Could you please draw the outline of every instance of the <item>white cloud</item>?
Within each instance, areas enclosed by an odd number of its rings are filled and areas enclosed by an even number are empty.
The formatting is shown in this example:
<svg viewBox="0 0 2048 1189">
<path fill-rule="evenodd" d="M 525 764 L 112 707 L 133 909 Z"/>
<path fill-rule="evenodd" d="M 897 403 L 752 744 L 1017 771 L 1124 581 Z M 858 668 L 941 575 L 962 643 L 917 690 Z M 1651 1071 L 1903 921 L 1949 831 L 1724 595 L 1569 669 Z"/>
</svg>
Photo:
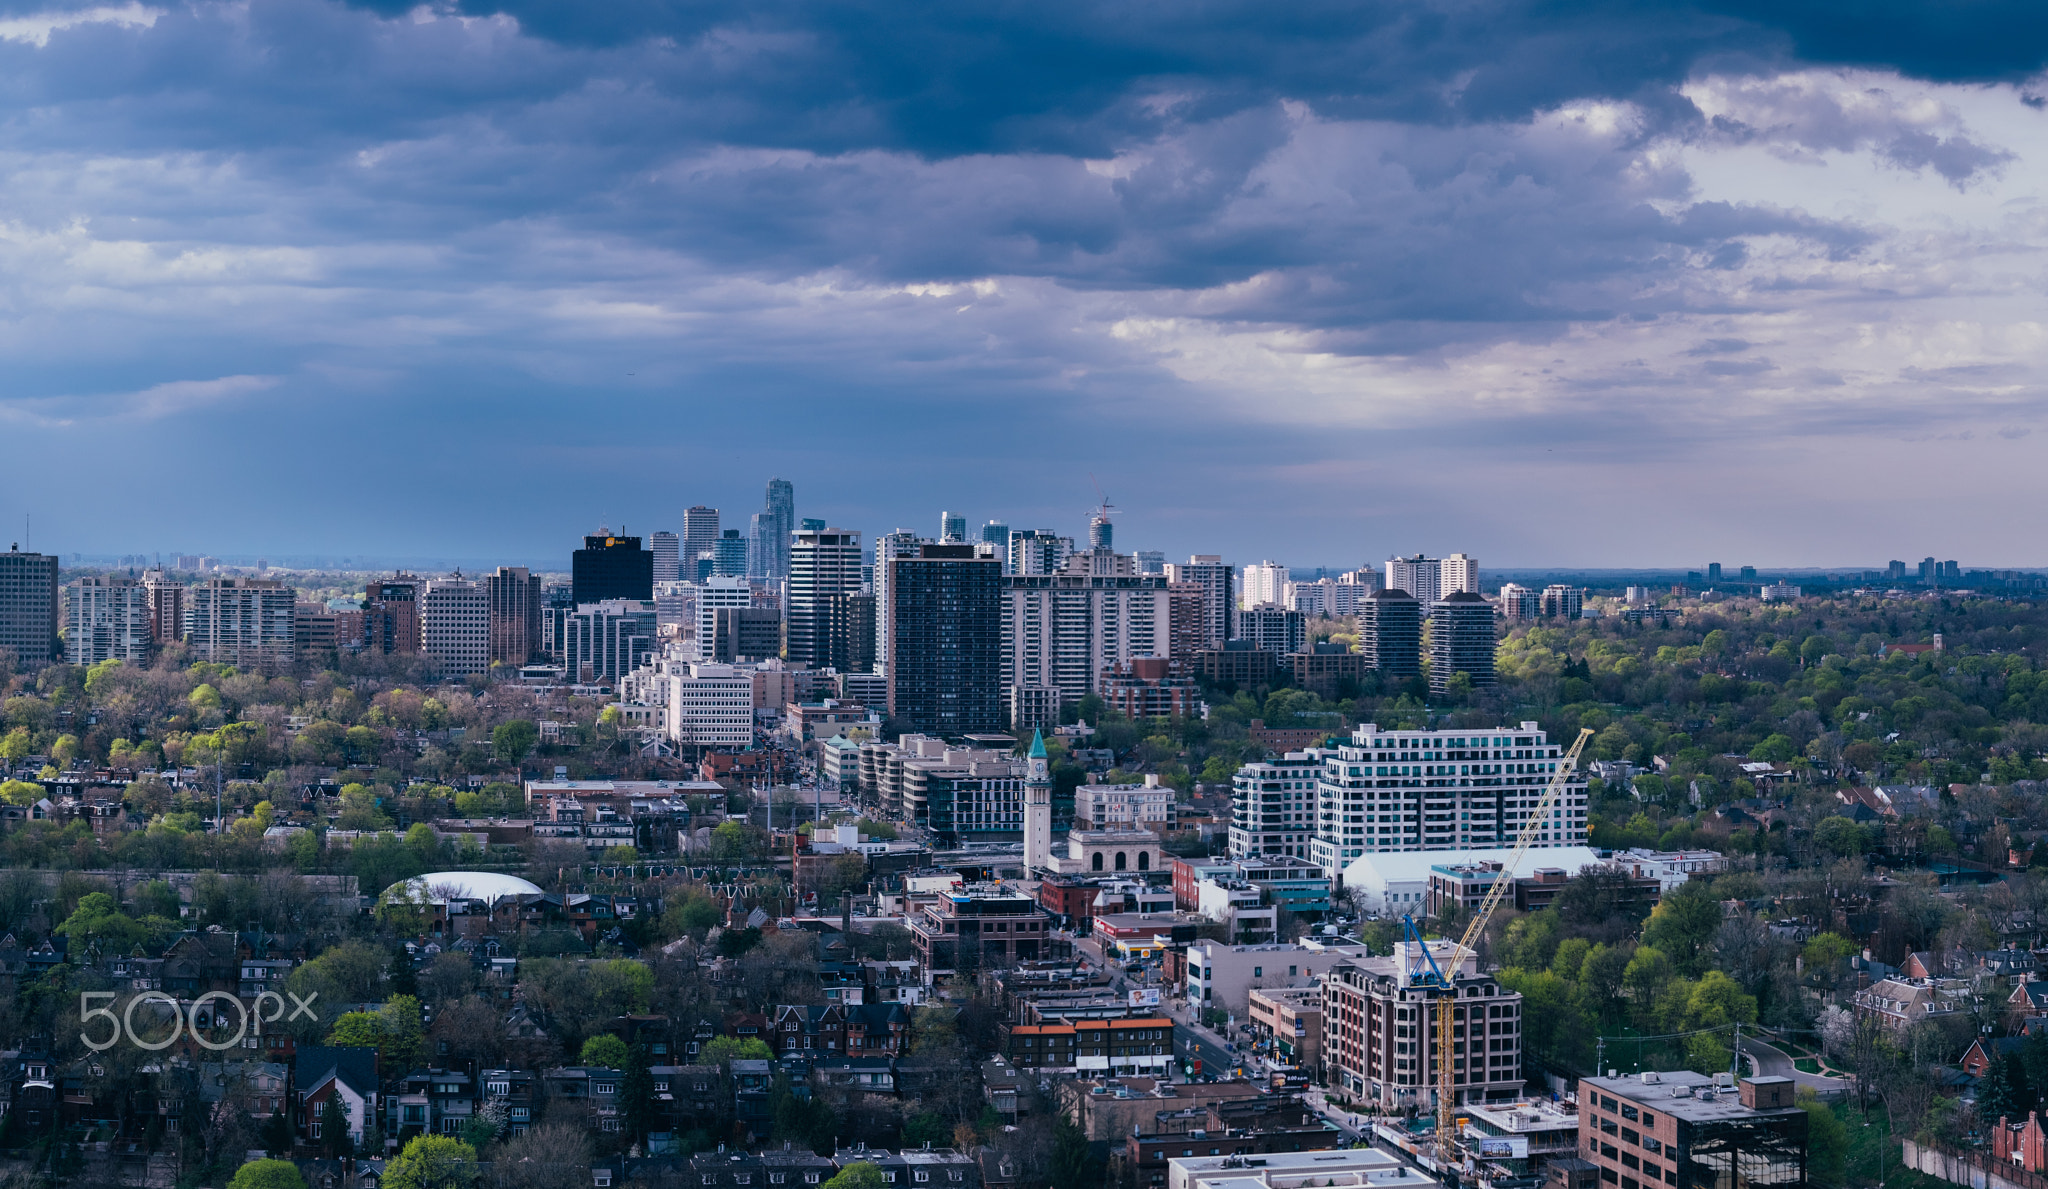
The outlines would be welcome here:
<svg viewBox="0 0 2048 1189">
<path fill-rule="evenodd" d="M 126 5 L 102 6 L 70 11 L 49 11 L 17 17 L 0 18 L 0 40 L 46 47 L 53 33 L 83 25 L 104 24 L 135 28 L 152 28 L 164 11 L 132 1 Z"/>
</svg>

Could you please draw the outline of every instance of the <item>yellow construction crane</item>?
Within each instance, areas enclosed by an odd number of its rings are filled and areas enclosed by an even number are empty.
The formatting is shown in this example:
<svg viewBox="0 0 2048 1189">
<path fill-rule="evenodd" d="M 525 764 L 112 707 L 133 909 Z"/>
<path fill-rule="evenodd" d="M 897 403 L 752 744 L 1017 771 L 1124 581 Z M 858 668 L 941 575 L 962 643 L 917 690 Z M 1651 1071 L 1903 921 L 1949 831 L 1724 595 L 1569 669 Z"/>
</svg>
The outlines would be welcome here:
<svg viewBox="0 0 2048 1189">
<path fill-rule="evenodd" d="M 1500 900 L 1513 886 L 1519 864 L 1538 834 L 1551 828 L 1546 822 L 1548 812 L 1563 791 L 1593 730 L 1585 728 L 1561 759 L 1539 802 L 1524 822 L 1511 856 L 1505 861 L 1456 946 L 1450 952 L 1448 965 L 1439 967 L 1410 917 L 1404 921 L 1429 969 L 1418 976 L 1421 983 L 1438 986 L 1435 1055 L 1438 1067 L 1436 1090 L 1438 1122 L 1436 1151 L 1440 1172 L 1455 1179 L 1460 1149 L 1455 1130 L 1455 1094 L 1453 1032 L 1454 1009 L 1457 1003 L 1456 975 L 1465 956 L 1473 952 Z M 1469 1069 L 1473 1040 L 1469 1023 L 1465 1034 Z"/>
</svg>

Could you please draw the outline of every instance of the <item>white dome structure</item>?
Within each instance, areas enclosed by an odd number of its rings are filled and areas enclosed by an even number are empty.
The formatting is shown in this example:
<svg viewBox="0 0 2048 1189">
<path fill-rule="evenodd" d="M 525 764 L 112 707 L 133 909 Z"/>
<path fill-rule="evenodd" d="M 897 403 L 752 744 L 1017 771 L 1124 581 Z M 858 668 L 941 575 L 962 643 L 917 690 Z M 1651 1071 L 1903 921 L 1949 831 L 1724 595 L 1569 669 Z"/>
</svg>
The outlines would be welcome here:
<svg viewBox="0 0 2048 1189">
<path fill-rule="evenodd" d="M 423 897 L 428 903 L 445 904 L 450 898 L 477 900 L 493 903 L 508 896 L 542 894 L 542 889 L 526 880 L 506 874 L 470 871 L 449 871 L 430 873 L 391 885 L 379 898 L 383 903 L 401 897 L 412 900 Z"/>
</svg>

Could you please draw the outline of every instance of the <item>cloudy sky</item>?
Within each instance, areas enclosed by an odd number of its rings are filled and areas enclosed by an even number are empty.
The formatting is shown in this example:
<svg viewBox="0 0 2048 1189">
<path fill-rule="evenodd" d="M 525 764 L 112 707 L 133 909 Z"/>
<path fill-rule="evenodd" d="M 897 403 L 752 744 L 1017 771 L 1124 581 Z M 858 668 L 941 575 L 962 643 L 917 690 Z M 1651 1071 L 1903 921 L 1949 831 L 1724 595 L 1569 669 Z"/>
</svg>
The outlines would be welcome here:
<svg viewBox="0 0 2048 1189">
<path fill-rule="evenodd" d="M 1972 565 L 2046 565 L 2048 361 L 2048 8 L 2021 0 L 1647 4 L 1527 0 L 944 3 L 626 0 L 41 4 L 0 0 L 1 524 L 32 513 L 39 548 L 546 558 L 601 521 L 652 532 L 700 501 L 743 523 L 771 473 L 795 480 L 800 514 L 867 531 L 935 527 L 939 510 L 1080 532 L 1098 480 L 1119 509 L 1119 545 L 1318 565 L 1463 549 L 1490 565 L 1869 565 L 1933 553 Z"/>
</svg>

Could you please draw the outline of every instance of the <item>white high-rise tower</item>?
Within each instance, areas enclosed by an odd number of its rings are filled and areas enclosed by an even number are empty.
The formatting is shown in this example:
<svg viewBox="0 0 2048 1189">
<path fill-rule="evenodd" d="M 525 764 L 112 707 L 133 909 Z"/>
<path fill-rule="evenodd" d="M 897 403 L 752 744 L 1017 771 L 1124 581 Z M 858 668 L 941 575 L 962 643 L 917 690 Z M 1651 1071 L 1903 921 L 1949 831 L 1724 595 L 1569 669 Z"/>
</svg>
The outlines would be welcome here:
<svg viewBox="0 0 2048 1189">
<path fill-rule="evenodd" d="M 1048 757 L 1040 731 L 1035 730 L 1033 742 L 1028 754 L 1025 785 L 1024 836 L 1023 861 L 1027 876 L 1033 872 L 1053 871 L 1052 842 L 1051 782 Z"/>
</svg>

